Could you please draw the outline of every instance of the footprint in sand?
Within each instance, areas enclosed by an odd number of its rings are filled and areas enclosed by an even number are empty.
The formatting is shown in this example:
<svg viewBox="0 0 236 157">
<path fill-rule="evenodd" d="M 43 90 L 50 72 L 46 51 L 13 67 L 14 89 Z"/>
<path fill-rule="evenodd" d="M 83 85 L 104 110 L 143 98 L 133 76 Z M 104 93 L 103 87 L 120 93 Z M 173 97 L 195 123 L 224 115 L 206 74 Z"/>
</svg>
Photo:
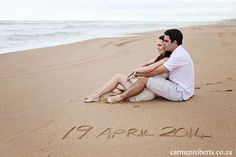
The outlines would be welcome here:
<svg viewBox="0 0 236 157">
<path fill-rule="evenodd" d="M 138 38 L 134 37 L 136 38 L 132 38 L 128 40 L 122 40 L 118 43 L 116 43 L 116 46 L 120 47 L 121 46 L 125 45 L 129 43 L 134 42 L 141 40 L 142 40 L 142 38 Z"/>
<path fill-rule="evenodd" d="M 208 86 L 209 85 L 213 85 L 220 84 L 226 81 L 236 81 L 236 80 L 233 79 L 229 77 L 227 77 L 226 80 L 225 80 L 221 82 L 222 81 L 215 82 L 211 82 L 203 84 Z M 231 89 L 228 89 L 224 90 L 214 90 L 211 92 L 233 92 L 233 90 Z M 199 87 L 195 87 L 195 89 L 202 89 Z"/>
<path fill-rule="evenodd" d="M 233 79 L 229 77 L 225 78 L 229 81 L 236 81 L 236 80 Z"/>
<path fill-rule="evenodd" d="M 212 82 L 204 84 L 207 85 L 213 85 L 223 83 L 221 82 L 210 83 Z"/>
<path fill-rule="evenodd" d="M 214 90 L 211 92 L 233 92 L 233 90 L 232 89 L 229 89 L 225 90 Z"/>
</svg>

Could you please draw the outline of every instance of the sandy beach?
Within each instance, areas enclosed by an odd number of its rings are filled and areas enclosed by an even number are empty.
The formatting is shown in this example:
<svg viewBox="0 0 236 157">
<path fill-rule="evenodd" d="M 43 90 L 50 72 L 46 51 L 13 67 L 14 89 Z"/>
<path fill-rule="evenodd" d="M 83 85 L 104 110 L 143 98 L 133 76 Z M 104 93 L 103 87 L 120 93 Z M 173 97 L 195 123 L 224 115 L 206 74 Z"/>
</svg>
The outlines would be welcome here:
<svg viewBox="0 0 236 157">
<path fill-rule="evenodd" d="M 153 58 L 157 55 L 156 46 L 157 37 L 165 31 L 159 31 L 137 34 L 137 36 L 95 39 L 76 43 L 52 47 L 36 49 L 0 55 L 0 157 L 96 157 L 138 157 L 167 157 L 177 150 L 192 151 L 212 151 L 216 153 L 222 150 L 224 156 L 233 152 L 231 156 L 235 156 L 236 127 L 235 123 L 236 115 L 236 109 L 235 105 L 236 97 L 235 93 L 236 89 L 236 22 L 229 22 L 212 25 L 196 26 L 185 28 L 180 28 L 184 35 L 184 46 L 191 54 L 196 70 L 195 95 L 191 100 L 183 102 L 172 102 L 162 99 L 157 99 L 147 102 L 133 103 L 127 102 L 115 104 L 109 104 L 102 102 L 87 104 L 83 102 L 83 98 L 99 87 L 116 73 L 128 74 L 132 69 Z M 214 154 L 208 156 L 218 156 Z"/>
</svg>

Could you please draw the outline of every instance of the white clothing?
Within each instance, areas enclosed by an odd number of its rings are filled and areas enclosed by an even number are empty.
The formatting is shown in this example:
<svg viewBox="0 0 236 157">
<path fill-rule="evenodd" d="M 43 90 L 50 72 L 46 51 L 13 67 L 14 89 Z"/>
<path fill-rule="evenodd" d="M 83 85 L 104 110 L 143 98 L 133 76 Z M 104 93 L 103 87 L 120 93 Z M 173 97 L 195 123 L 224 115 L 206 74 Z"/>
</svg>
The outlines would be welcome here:
<svg viewBox="0 0 236 157">
<path fill-rule="evenodd" d="M 135 96 L 129 98 L 130 103 L 131 102 L 135 102 L 146 101 L 153 100 L 156 96 L 156 94 L 149 89 L 147 88 L 145 88 L 141 93 Z M 159 76 L 160 77 L 165 79 L 169 76 L 167 75 L 169 74 L 165 73 Z M 129 81 L 133 82 L 130 84 L 133 84 L 140 78 L 138 77 Z"/>
<path fill-rule="evenodd" d="M 169 80 L 175 83 L 182 88 L 183 92 L 183 98 L 184 100 L 188 100 L 190 98 L 194 95 L 194 67 L 193 62 L 190 55 L 189 54 L 182 46 L 183 45 L 179 45 L 172 53 L 170 57 L 163 65 L 168 69 L 169 73 Z"/>
<path fill-rule="evenodd" d="M 147 84 L 147 88 L 152 91 L 157 95 L 165 98 L 172 101 L 183 101 L 183 89 L 175 83 L 159 76 L 155 76 L 153 77 L 149 77 Z"/>
</svg>

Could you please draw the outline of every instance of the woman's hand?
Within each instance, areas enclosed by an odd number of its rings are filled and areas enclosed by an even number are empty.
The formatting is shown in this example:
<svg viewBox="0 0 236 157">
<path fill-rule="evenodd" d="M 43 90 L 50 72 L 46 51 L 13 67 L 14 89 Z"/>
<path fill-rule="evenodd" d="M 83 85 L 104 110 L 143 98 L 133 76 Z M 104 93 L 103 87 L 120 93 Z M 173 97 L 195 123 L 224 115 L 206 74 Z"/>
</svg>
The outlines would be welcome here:
<svg viewBox="0 0 236 157">
<path fill-rule="evenodd" d="M 135 77 L 147 77 L 148 75 L 149 74 L 145 73 L 136 72 L 135 75 Z"/>
<path fill-rule="evenodd" d="M 136 72 L 133 72 L 129 74 L 127 78 L 127 81 L 131 81 L 129 80 L 132 79 L 136 77 L 136 75 L 135 77 Z"/>
</svg>

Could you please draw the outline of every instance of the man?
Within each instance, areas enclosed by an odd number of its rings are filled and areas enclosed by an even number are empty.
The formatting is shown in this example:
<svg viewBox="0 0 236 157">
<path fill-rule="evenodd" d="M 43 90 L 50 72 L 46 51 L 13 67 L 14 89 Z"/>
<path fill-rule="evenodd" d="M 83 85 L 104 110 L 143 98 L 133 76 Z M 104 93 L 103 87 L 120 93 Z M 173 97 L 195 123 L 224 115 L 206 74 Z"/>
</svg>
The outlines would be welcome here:
<svg viewBox="0 0 236 157">
<path fill-rule="evenodd" d="M 155 69 L 149 73 L 145 74 L 136 73 L 135 75 L 140 77 L 136 83 L 123 93 L 119 95 L 115 96 L 111 96 L 107 98 L 107 102 L 113 103 L 116 102 L 121 101 L 130 97 L 134 96 L 138 94 L 146 87 L 150 89 L 153 92 L 160 96 L 172 101 L 182 101 L 190 99 L 194 94 L 194 66 L 191 57 L 187 51 L 183 48 L 182 44 L 183 36 L 181 32 L 177 29 L 171 29 L 166 31 L 165 30 L 164 45 L 166 51 L 171 51 L 172 53 L 169 59 L 162 65 Z M 157 76 L 164 73 L 169 73 L 169 78 L 167 79 Z"/>
</svg>

